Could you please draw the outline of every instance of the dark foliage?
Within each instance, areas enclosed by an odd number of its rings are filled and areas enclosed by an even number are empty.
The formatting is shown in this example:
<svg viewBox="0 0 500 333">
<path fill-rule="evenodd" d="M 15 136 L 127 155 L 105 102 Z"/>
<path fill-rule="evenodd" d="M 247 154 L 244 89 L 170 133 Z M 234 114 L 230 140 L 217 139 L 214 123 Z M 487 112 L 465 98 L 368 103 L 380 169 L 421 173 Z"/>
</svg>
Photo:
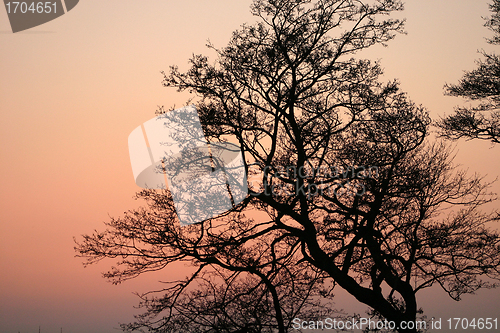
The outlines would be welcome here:
<svg viewBox="0 0 500 333">
<path fill-rule="evenodd" d="M 141 328 L 156 332 L 291 332 L 291 319 L 298 317 L 313 320 L 335 314 L 331 308 L 332 288 L 339 286 L 372 309 L 372 315 L 396 322 L 415 320 L 421 311 L 416 303 L 416 292 L 436 284 L 457 301 L 465 293 L 496 286 L 490 282 L 499 279 L 500 254 L 500 236 L 486 226 L 495 216 L 479 211 L 481 205 L 493 199 L 480 177 L 468 175 L 454 167 L 449 149 L 442 143 L 430 143 L 427 138 L 430 120 L 425 109 L 412 103 L 394 81 L 383 85 L 377 80 L 382 71 L 377 63 L 351 58 L 356 51 L 390 40 L 401 31 L 403 22 L 389 18 L 387 14 L 403 9 L 399 1 L 382 0 L 371 3 L 333 0 L 307 1 L 255 0 L 252 9 L 262 22 L 237 30 L 226 48 L 215 49 L 219 57 L 212 65 L 205 56 L 193 56 L 190 70 L 182 74 L 175 66 L 164 76 L 164 86 L 193 91 L 206 136 L 212 142 L 235 139 L 244 153 L 250 194 L 240 205 L 219 217 L 180 228 L 168 191 L 144 190 L 137 195 L 147 201 L 147 206 L 110 221 L 106 231 L 84 236 L 77 244 L 77 253 L 92 263 L 107 258 L 121 258 L 117 266 L 104 275 L 117 283 L 150 271 L 163 270 L 180 262 L 191 263 L 194 272 L 184 280 L 171 282 L 163 289 L 142 296 L 145 313 L 134 323 L 123 327 L 130 331 Z"/>
</svg>

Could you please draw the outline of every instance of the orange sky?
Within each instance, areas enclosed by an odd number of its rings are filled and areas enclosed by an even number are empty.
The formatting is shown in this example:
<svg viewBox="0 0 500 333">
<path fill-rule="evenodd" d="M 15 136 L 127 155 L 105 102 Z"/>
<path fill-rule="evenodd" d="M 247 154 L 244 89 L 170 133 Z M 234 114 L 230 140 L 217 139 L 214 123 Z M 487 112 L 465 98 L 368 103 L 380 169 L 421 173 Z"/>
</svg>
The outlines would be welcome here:
<svg viewBox="0 0 500 333">
<path fill-rule="evenodd" d="M 187 96 L 161 86 L 161 72 L 174 63 L 187 70 L 187 60 L 194 53 L 213 55 L 204 48 L 208 38 L 217 46 L 224 46 L 231 34 L 241 23 L 254 21 L 248 10 L 250 0 L 134 1 L 130 0 L 82 1 L 72 11 L 53 21 L 26 31 L 12 34 L 5 9 L 0 8 L 0 211 L 0 332 L 35 332 L 40 324 L 43 332 L 59 332 L 61 326 L 66 333 L 115 332 L 119 322 L 131 321 L 138 300 L 131 292 L 153 289 L 157 280 L 170 274 L 164 272 L 114 286 L 103 280 L 99 274 L 110 266 L 111 262 L 83 269 L 80 259 L 74 258 L 73 237 L 103 228 L 102 222 L 138 205 L 132 198 L 138 188 L 134 183 L 128 154 L 127 137 L 133 129 L 154 116 L 157 105 L 182 107 Z M 460 99 L 443 96 L 443 83 L 456 83 L 465 69 L 473 69 L 478 49 L 496 50 L 483 39 L 490 35 L 480 16 L 488 15 L 487 0 L 409 0 L 401 17 L 406 17 L 408 35 L 400 35 L 385 48 L 375 47 L 362 55 L 371 59 L 379 59 L 386 70 L 385 79 L 399 78 L 402 87 L 414 101 L 427 107 L 433 117 L 452 112 L 453 106 L 462 103 Z M 499 316 L 500 290 L 479 292 L 477 296 L 466 296 L 461 303 L 453 302 L 436 288 L 421 295 L 420 302 L 429 317 L 480 316 Z M 489 143 L 459 141 L 457 145 L 457 161 L 472 172 L 487 174 L 490 181 L 500 174 L 500 146 L 492 148 Z M 337 307 L 362 312 L 348 296 L 342 295 L 337 299 Z M 500 193 L 500 187 L 497 183 L 493 189 Z"/>
</svg>

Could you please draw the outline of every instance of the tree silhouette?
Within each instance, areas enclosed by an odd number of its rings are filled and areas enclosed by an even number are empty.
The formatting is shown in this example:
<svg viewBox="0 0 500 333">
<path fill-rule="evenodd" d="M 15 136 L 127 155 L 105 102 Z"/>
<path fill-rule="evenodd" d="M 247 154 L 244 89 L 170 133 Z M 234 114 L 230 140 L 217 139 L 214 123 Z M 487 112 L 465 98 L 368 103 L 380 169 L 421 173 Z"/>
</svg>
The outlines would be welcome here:
<svg viewBox="0 0 500 333">
<path fill-rule="evenodd" d="M 445 84 L 446 95 L 463 97 L 473 101 L 479 101 L 479 105 L 472 107 L 457 107 L 454 114 L 441 119 L 437 124 L 441 128 L 441 136 L 455 140 L 460 138 L 489 140 L 493 143 L 500 143 L 500 57 L 495 54 L 491 54 L 481 51 L 485 59 L 477 61 L 477 68 L 471 71 L 466 72 L 458 84 L 453 85 Z M 493 38 L 488 39 L 488 43 L 495 45 L 500 45 L 500 0 L 493 0 L 489 7 L 493 14 L 484 25 L 494 32 Z"/>
<path fill-rule="evenodd" d="M 469 176 L 453 166 L 450 150 L 442 143 L 427 140 L 430 120 L 425 109 L 412 103 L 399 89 L 397 82 L 381 83 L 377 80 L 382 71 L 378 63 L 352 58 L 357 51 L 391 40 L 403 27 L 403 22 L 386 16 L 403 8 L 399 1 L 382 0 L 372 2 L 329 0 L 310 1 L 255 0 L 251 11 L 262 20 L 254 25 L 245 25 L 234 34 L 227 47 L 215 50 L 219 56 L 213 65 L 203 56 L 193 56 L 190 70 L 183 74 L 174 66 L 164 77 L 164 86 L 193 91 L 198 97 L 196 104 L 206 137 L 213 144 L 235 139 L 244 154 L 248 179 L 249 195 L 242 203 L 218 217 L 184 227 L 179 226 L 169 191 L 143 190 L 137 196 L 146 200 L 147 206 L 110 220 L 107 230 L 84 236 L 75 249 L 91 263 L 107 258 L 122 258 L 105 276 L 116 283 L 181 262 L 189 262 L 194 271 L 182 281 L 172 281 L 162 290 L 142 295 L 145 312 L 135 323 L 122 326 L 126 330 L 144 328 L 158 332 L 284 332 L 292 330 L 292 319 L 319 320 L 334 313 L 330 305 L 334 287 L 340 287 L 370 308 L 373 316 L 393 321 L 397 328 L 404 321 L 415 321 L 420 312 L 415 293 L 437 284 L 454 299 L 482 288 L 495 287 L 499 277 L 500 235 L 486 226 L 495 215 L 482 213 L 479 206 L 494 199 L 479 176 Z M 414 332 L 418 329 L 395 329 L 401 332 Z"/>
</svg>

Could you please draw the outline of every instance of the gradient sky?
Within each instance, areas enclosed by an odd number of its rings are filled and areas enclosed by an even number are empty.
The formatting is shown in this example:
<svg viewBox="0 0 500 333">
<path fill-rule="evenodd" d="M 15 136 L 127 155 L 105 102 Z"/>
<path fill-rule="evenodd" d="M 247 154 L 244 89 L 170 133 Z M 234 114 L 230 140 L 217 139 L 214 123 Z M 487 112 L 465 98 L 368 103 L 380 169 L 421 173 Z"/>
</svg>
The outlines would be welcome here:
<svg viewBox="0 0 500 333">
<path fill-rule="evenodd" d="M 213 54 L 204 47 L 208 38 L 215 46 L 223 47 L 240 24 L 256 20 L 249 13 L 250 0 L 218 0 L 150 1 L 128 0 L 82 1 L 73 10 L 57 19 L 24 32 L 12 34 L 5 9 L 0 7 L 0 308 L 0 333 L 37 332 L 40 325 L 44 333 L 52 332 L 95 333 L 117 332 L 118 322 L 131 322 L 138 300 L 133 291 L 143 292 L 156 288 L 160 279 L 166 280 L 182 273 L 182 268 L 143 276 L 118 286 L 106 282 L 99 273 L 111 267 L 111 260 L 83 269 L 81 259 L 75 257 L 73 238 L 103 227 L 103 222 L 139 205 L 132 197 L 139 188 L 134 183 L 128 154 L 127 137 L 134 128 L 153 117 L 158 105 L 168 107 L 183 105 L 189 96 L 161 86 L 161 71 L 176 63 L 183 70 L 188 68 L 187 60 L 194 53 Z M 457 82 L 464 70 L 472 70 L 480 48 L 500 53 L 499 48 L 486 44 L 484 37 L 491 36 L 481 17 L 489 14 L 486 0 L 408 0 L 405 11 L 396 15 L 407 18 L 407 35 L 397 36 L 387 48 L 375 47 L 363 53 L 363 57 L 380 60 L 385 70 L 384 80 L 399 78 L 402 87 L 414 101 L 427 107 L 433 118 L 451 113 L 455 105 L 464 104 L 464 100 L 443 96 L 443 84 Z M 458 303 L 451 300 L 438 287 L 420 293 L 419 301 L 429 317 L 500 317 L 500 290 L 488 290 L 466 296 Z M 500 146 L 492 147 L 488 142 L 460 141 L 456 144 L 457 162 L 472 173 L 482 173 L 490 181 L 500 175 Z M 360 313 L 365 309 L 339 290 L 336 307 Z M 500 193 L 498 182 L 492 189 Z M 500 207 L 498 201 L 487 208 Z"/>
</svg>

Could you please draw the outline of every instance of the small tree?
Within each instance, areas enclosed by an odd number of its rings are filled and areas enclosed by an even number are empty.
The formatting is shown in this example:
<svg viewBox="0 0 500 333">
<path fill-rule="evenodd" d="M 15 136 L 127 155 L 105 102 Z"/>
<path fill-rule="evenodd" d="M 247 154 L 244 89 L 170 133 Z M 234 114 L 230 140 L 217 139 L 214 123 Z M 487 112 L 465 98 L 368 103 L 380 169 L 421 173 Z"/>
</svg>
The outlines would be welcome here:
<svg viewBox="0 0 500 333">
<path fill-rule="evenodd" d="M 443 143 L 430 143 L 426 139 L 430 123 L 426 110 L 412 103 L 394 81 L 384 84 L 377 81 L 381 71 L 379 64 L 351 58 L 355 52 L 379 43 L 385 43 L 401 32 L 403 22 L 383 17 L 403 7 L 399 1 L 381 0 L 369 4 L 358 1 L 332 0 L 307 1 L 255 0 L 251 10 L 263 21 L 235 32 L 228 46 L 217 51 L 218 59 L 212 66 L 204 56 L 193 56 L 189 72 L 181 74 L 175 66 L 165 76 L 164 85 L 194 92 L 199 98 L 196 103 L 207 139 L 214 144 L 235 137 L 244 155 L 250 195 L 237 207 L 219 217 L 181 228 L 178 224 L 169 191 L 146 190 L 138 193 L 149 205 L 111 220 L 106 231 L 84 236 L 75 249 L 91 263 L 107 258 L 122 258 L 118 266 L 104 275 L 117 283 L 148 271 L 161 270 L 175 262 L 189 262 L 195 267 L 192 274 L 153 295 L 142 296 L 146 313 L 124 329 L 146 328 L 160 332 L 285 332 L 291 330 L 293 318 L 315 319 L 329 314 L 333 287 L 338 286 L 372 309 L 372 315 L 393 321 L 398 332 L 414 332 L 418 329 L 397 329 L 403 321 L 414 321 L 420 311 L 416 299 L 417 291 L 438 284 L 456 301 L 465 293 L 496 286 L 480 277 L 499 279 L 500 253 L 500 235 L 485 226 L 494 216 L 478 211 L 481 205 L 492 200 L 480 178 L 457 170 L 452 165 L 450 152 Z"/>
<path fill-rule="evenodd" d="M 441 130 L 441 135 L 447 138 L 455 140 L 463 137 L 469 139 L 479 139 L 488 140 L 494 143 L 500 143 L 500 57 L 495 54 L 490 54 L 483 51 L 484 60 L 477 60 L 477 68 L 471 71 L 466 72 L 458 84 L 452 85 L 445 85 L 446 94 L 452 96 L 457 96 L 466 98 L 473 101 L 479 101 L 480 105 L 473 107 L 457 107 L 454 114 L 440 120 L 437 124 Z M 489 9 L 494 13 L 491 17 L 487 19 L 486 26 L 495 33 L 492 39 L 488 39 L 488 43 L 495 45 L 500 45 L 500 0 L 494 0 Z"/>
</svg>

